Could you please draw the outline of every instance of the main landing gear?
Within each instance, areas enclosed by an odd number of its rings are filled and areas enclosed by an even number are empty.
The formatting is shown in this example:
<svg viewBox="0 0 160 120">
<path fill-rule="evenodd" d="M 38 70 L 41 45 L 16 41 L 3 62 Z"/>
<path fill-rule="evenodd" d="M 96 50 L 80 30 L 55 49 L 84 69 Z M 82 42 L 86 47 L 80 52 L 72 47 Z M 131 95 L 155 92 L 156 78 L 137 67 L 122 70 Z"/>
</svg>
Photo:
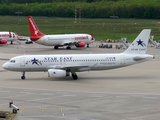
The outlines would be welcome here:
<svg viewBox="0 0 160 120">
<path fill-rule="evenodd" d="M 12 40 L 10 44 L 13 44 L 13 42 Z"/>
<path fill-rule="evenodd" d="M 54 49 L 58 49 L 58 46 L 54 46 Z"/>
<path fill-rule="evenodd" d="M 75 80 L 79 79 L 78 78 L 77 74 L 75 72 L 73 73 L 72 74 L 72 78 Z"/>
<path fill-rule="evenodd" d="M 21 79 L 24 80 L 25 78 L 25 72 L 22 72 L 22 74 Z"/>
<path fill-rule="evenodd" d="M 71 49 L 71 47 L 69 46 L 67 46 L 66 49 Z"/>
<path fill-rule="evenodd" d="M 87 48 L 89 48 L 89 44 L 87 44 Z"/>
</svg>

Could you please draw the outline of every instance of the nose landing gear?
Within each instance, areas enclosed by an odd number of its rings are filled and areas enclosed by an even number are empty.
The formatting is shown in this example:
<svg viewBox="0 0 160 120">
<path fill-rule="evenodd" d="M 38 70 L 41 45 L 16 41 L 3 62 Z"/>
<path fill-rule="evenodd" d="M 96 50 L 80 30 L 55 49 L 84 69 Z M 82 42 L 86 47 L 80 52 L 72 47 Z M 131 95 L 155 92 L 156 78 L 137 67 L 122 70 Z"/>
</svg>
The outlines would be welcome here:
<svg viewBox="0 0 160 120">
<path fill-rule="evenodd" d="M 22 74 L 21 79 L 24 80 L 25 78 L 25 72 L 22 72 Z"/>
</svg>

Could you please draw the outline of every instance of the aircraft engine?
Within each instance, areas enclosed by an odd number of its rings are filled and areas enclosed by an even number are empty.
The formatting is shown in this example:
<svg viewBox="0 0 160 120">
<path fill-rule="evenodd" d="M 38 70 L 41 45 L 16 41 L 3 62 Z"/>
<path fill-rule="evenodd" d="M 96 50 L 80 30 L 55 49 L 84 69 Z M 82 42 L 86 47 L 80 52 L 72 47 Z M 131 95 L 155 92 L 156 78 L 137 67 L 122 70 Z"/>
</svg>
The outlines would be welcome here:
<svg viewBox="0 0 160 120">
<path fill-rule="evenodd" d="M 69 73 L 64 70 L 58 69 L 49 69 L 48 72 L 48 76 L 52 78 L 59 78 L 69 76 Z"/>
<path fill-rule="evenodd" d="M 5 39 L 1 39 L 0 42 L 0 44 L 6 44 L 7 42 L 7 40 Z"/>
<path fill-rule="evenodd" d="M 75 46 L 78 47 L 85 47 L 85 43 L 83 42 L 78 42 L 80 43 L 76 43 Z"/>
</svg>

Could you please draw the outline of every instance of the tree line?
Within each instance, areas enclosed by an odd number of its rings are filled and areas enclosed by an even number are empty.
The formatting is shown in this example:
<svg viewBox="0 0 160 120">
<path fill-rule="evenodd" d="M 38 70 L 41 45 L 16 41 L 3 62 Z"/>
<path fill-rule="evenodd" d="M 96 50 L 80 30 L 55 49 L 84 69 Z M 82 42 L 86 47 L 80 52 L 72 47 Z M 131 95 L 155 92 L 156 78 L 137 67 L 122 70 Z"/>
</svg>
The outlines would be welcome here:
<svg viewBox="0 0 160 120">
<path fill-rule="evenodd" d="M 16 15 L 15 12 L 19 10 L 19 11 L 23 12 L 23 16 L 31 15 L 34 16 L 38 16 L 59 17 L 74 17 L 75 15 L 75 6 L 80 4 L 81 8 L 81 17 L 84 18 L 110 18 L 110 16 L 114 14 L 118 16 L 120 18 L 138 18 L 155 19 L 159 19 L 160 17 L 160 1 L 156 0 L 128 0 L 23 0 L 23 3 L 22 0 L 0 0 L 0 15 Z M 77 12 L 79 12 L 78 9 Z"/>
</svg>

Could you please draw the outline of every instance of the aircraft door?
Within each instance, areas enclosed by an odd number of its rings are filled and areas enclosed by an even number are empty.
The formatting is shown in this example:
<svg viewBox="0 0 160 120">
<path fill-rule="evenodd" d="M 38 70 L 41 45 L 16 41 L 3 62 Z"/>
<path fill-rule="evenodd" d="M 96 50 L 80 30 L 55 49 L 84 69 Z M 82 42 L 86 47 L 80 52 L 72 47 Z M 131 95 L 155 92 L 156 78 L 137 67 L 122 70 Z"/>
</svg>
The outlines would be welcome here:
<svg viewBox="0 0 160 120">
<path fill-rule="evenodd" d="M 124 65 L 125 63 L 125 56 L 123 55 L 120 56 L 121 61 L 121 65 Z"/>
<path fill-rule="evenodd" d="M 20 58 L 20 65 L 21 67 L 25 67 L 25 57 L 21 57 L 23 58 Z"/>
</svg>

